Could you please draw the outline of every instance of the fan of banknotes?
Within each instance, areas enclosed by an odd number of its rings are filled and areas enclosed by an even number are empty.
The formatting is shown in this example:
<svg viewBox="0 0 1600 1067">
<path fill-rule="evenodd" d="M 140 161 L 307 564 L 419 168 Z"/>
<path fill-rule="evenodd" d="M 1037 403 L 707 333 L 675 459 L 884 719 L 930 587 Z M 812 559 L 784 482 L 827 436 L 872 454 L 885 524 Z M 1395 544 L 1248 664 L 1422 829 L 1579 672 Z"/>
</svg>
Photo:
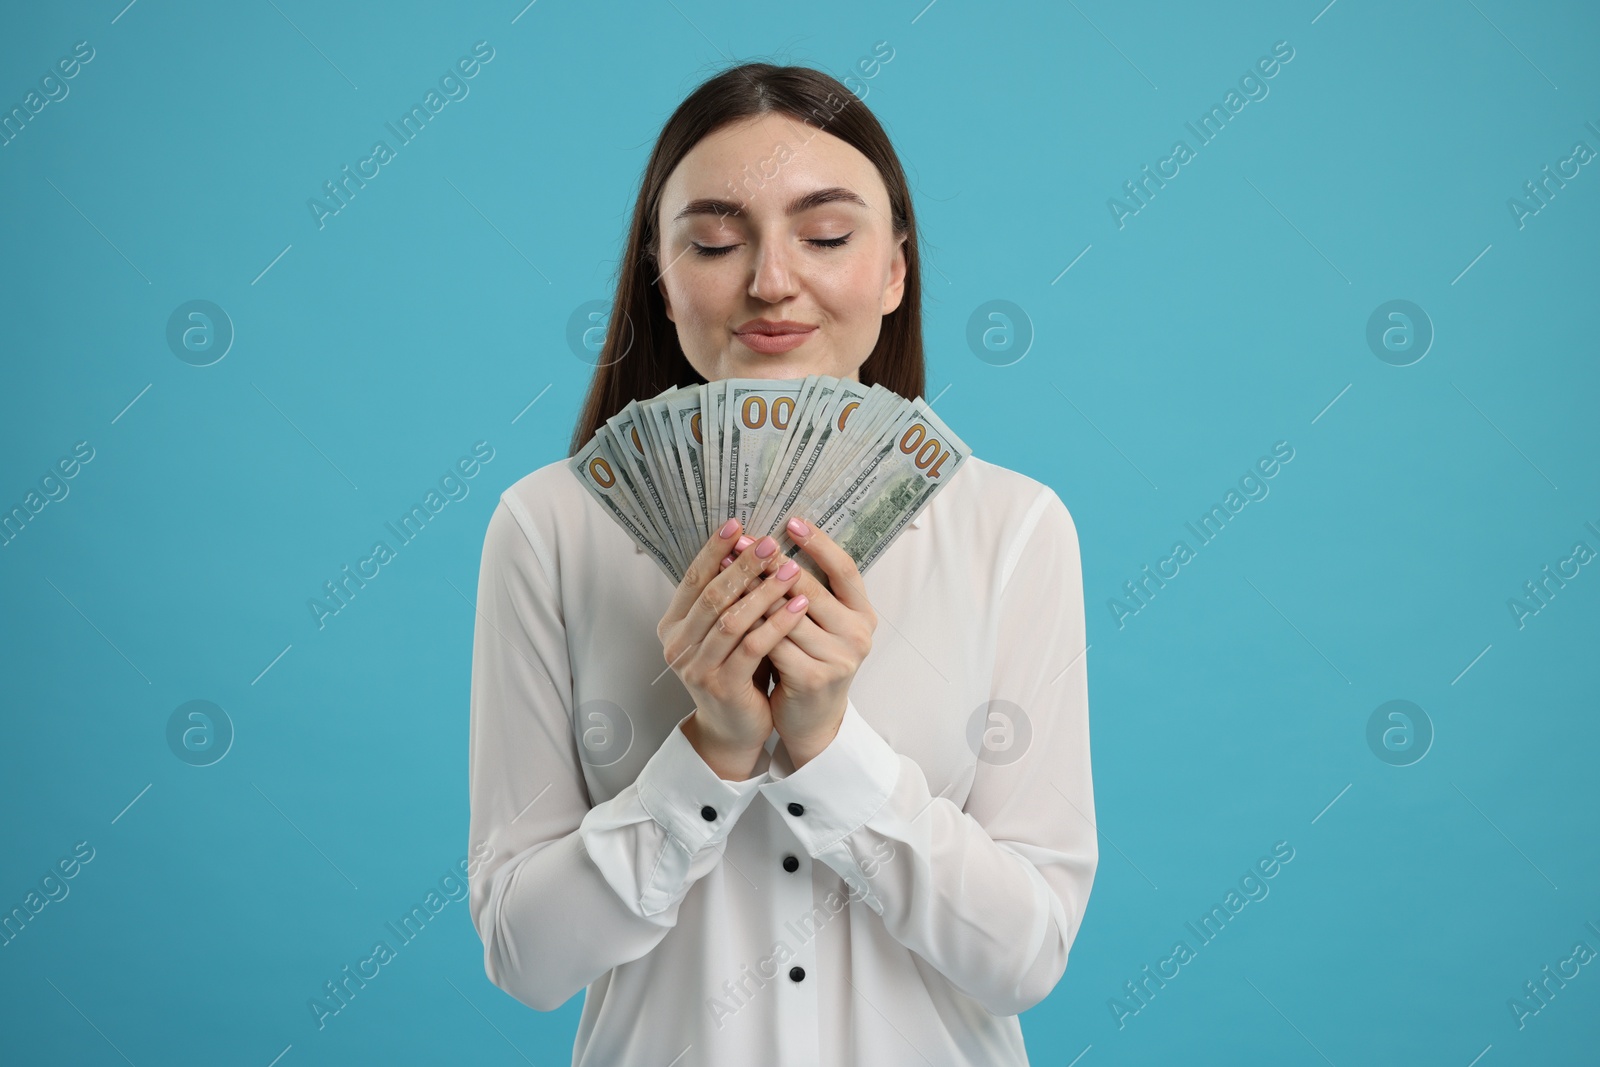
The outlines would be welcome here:
<svg viewBox="0 0 1600 1067">
<path fill-rule="evenodd" d="M 687 387 L 672 387 L 649 399 L 631 401 L 605 424 L 569 462 L 570 469 L 607 512 L 678 584 L 694 556 L 729 517 L 737 517 L 748 536 L 773 535 L 783 551 L 826 585 L 827 577 L 792 540 L 783 524 L 795 513 L 814 523 L 850 554 L 863 575 L 972 453 L 920 397 L 911 401 L 884 387 L 825 375 L 810 375 L 802 379 L 727 378 Z"/>
</svg>

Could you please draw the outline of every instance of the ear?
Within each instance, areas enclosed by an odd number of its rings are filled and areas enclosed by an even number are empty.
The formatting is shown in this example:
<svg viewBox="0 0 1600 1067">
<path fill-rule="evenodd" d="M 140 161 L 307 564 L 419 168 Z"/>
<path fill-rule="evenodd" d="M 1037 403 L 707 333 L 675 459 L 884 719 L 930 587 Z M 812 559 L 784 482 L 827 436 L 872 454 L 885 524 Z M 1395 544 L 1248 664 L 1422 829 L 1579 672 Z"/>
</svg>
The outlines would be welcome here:
<svg viewBox="0 0 1600 1067">
<path fill-rule="evenodd" d="M 890 267 L 889 279 L 884 291 L 882 314 L 887 314 L 897 309 L 903 299 L 905 279 L 907 268 L 905 249 L 905 243 L 909 235 L 904 235 L 899 238 Z"/>
</svg>

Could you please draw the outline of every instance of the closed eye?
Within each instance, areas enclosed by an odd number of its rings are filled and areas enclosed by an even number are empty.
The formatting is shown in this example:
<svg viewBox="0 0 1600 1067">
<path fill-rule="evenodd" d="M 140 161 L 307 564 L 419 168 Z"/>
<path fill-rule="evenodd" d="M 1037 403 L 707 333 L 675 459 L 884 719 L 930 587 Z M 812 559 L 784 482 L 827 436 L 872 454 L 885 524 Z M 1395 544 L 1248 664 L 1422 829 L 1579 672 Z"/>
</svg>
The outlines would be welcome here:
<svg viewBox="0 0 1600 1067">
<path fill-rule="evenodd" d="M 724 246 L 706 246 L 691 242 L 692 247 L 698 256 L 710 258 L 718 257 L 728 253 L 740 246 L 736 244 Z M 837 238 L 825 239 L 807 239 L 807 243 L 824 248 L 836 248 L 844 246 L 850 239 L 853 234 L 852 232 Z"/>
</svg>

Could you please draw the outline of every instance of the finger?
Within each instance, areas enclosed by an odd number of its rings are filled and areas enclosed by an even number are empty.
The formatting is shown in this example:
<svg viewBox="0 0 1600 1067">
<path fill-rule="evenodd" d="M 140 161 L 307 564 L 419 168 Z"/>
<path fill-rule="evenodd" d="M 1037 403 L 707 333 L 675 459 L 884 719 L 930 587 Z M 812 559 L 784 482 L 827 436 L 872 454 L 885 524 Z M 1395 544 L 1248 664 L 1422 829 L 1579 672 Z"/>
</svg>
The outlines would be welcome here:
<svg viewBox="0 0 1600 1067">
<path fill-rule="evenodd" d="M 837 633 L 842 633 L 851 623 L 854 613 L 839 600 L 818 578 L 802 568 L 801 574 L 795 583 L 790 595 L 806 595 L 810 601 L 807 611 L 808 617 L 825 629 Z"/>
<path fill-rule="evenodd" d="M 744 635 L 729 655 L 726 662 L 729 670 L 735 670 L 741 675 L 747 670 L 752 671 L 762 657 L 770 655 L 778 645 L 793 629 L 804 621 L 807 602 L 806 597 L 800 596 L 789 600 L 783 608 L 774 613 Z"/>
<path fill-rule="evenodd" d="M 849 625 L 854 613 L 839 602 L 829 589 L 813 575 L 802 568 L 802 572 L 789 591 L 788 596 L 805 595 L 810 599 L 806 615 L 824 629 L 834 633 L 842 633 Z M 774 608 L 769 608 L 769 616 Z"/>
<path fill-rule="evenodd" d="M 741 534 L 732 547 L 728 555 L 724 556 L 719 565 L 719 569 L 724 569 L 733 563 L 739 554 L 743 552 L 755 540 L 747 534 Z"/>
<path fill-rule="evenodd" d="M 728 555 L 724 556 L 720 566 L 725 567 L 733 562 L 742 551 L 752 543 L 755 539 L 746 534 L 741 534 L 732 547 Z"/>
<path fill-rule="evenodd" d="M 783 602 L 785 591 L 800 570 L 797 564 L 790 569 L 787 563 L 763 577 L 753 577 L 748 584 L 748 591 L 717 617 L 702 640 L 696 655 L 698 662 L 714 669 L 726 668 L 741 676 L 751 673 L 752 669 L 735 664 L 729 668 L 727 661 L 747 634 L 764 621 L 769 605 Z"/>
<path fill-rule="evenodd" d="M 847 607 L 856 611 L 870 611 L 870 604 L 860 572 L 853 558 L 828 535 L 798 516 L 790 518 L 785 528 L 792 540 L 811 556 L 829 578 L 834 596 Z"/>
<path fill-rule="evenodd" d="M 785 635 L 768 655 L 768 659 L 773 663 L 780 676 L 795 678 L 803 677 L 816 665 L 816 659 L 801 648 L 793 639 L 793 633 L 806 625 L 805 619 Z"/>
<path fill-rule="evenodd" d="M 726 656 L 729 648 L 761 617 L 760 610 L 782 591 L 762 590 L 763 580 L 769 572 L 789 562 L 777 550 L 776 539 L 765 537 L 746 548 L 733 563 L 708 584 L 685 617 L 680 632 L 691 641 L 707 645 L 708 658 L 705 662 L 719 665 Z M 761 590 L 759 601 L 730 616 L 742 599 L 755 590 Z M 781 584 L 787 586 L 803 569 L 796 564 L 795 573 L 788 574 Z M 734 633 L 728 632 L 741 618 L 744 624 Z M 769 551 L 765 557 L 759 554 L 764 547 Z"/>
<path fill-rule="evenodd" d="M 677 588 L 669 605 L 667 616 L 668 622 L 675 622 L 683 618 L 711 580 L 719 573 L 713 562 L 727 552 L 742 534 L 742 527 L 737 518 L 730 518 L 719 530 L 715 531 L 691 562 Z"/>
<path fill-rule="evenodd" d="M 809 612 L 787 635 L 789 641 L 812 659 L 825 662 L 838 662 L 848 659 L 848 654 L 841 639 L 817 624 L 814 619 L 809 618 Z M 780 648 L 773 653 L 775 661 L 784 650 Z"/>
</svg>

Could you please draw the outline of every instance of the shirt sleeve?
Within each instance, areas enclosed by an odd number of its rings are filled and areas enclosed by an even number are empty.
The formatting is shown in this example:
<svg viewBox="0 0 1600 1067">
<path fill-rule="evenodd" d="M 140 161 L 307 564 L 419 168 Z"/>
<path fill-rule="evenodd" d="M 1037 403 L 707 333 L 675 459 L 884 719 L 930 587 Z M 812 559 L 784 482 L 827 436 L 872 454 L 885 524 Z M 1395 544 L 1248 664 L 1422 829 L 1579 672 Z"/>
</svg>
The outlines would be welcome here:
<svg viewBox="0 0 1600 1067">
<path fill-rule="evenodd" d="M 992 689 L 974 781 L 964 807 L 931 793 L 919 764 L 894 750 L 849 701 L 838 734 L 819 754 L 795 771 L 774 765 L 759 790 L 776 806 L 813 857 L 833 868 L 897 939 L 994 1015 L 1017 1015 L 1041 1001 L 1059 981 L 1086 907 L 1098 861 L 1089 747 L 1083 594 L 1076 529 L 1064 504 L 1047 486 L 1022 520 L 1003 574 Z"/>
<path fill-rule="evenodd" d="M 722 780 L 699 756 L 678 723 L 629 786 L 607 801 L 590 805 L 572 721 L 572 686 L 561 603 L 536 545 L 544 542 L 502 499 L 489 521 L 481 563 L 471 671 L 469 750 L 470 848 L 482 860 L 470 878 L 470 912 L 484 949 L 486 975 L 500 988 L 536 1010 L 552 1011 L 613 967 L 646 955 L 670 932 L 687 889 L 719 863 L 727 835 L 766 775 L 739 782 Z"/>
</svg>

